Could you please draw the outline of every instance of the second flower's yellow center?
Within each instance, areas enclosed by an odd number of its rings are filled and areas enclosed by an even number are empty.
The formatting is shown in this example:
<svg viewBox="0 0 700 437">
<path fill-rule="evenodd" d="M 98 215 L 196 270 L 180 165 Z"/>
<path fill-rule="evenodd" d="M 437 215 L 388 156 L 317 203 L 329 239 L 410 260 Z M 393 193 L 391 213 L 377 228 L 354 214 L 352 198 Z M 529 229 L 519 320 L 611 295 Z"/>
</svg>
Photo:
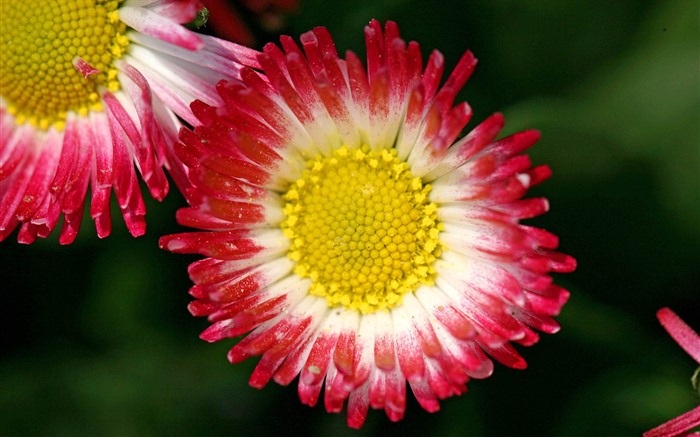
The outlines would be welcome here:
<svg viewBox="0 0 700 437">
<path fill-rule="evenodd" d="M 90 110 L 102 110 L 99 87 L 116 91 L 119 87 L 114 61 L 121 57 L 128 43 L 124 33 L 127 27 L 118 19 L 118 1 L 94 0 L 45 0 L 37 1 L 15 0 L 0 0 L 0 96 L 6 103 L 9 112 L 16 117 L 18 124 L 28 122 L 44 130 L 52 125 L 59 129 L 63 128 L 68 110 L 84 115 Z M 86 77 L 73 66 L 78 59 L 82 59 L 99 72 Z"/>
<path fill-rule="evenodd" d="M 295 274 L 313 280 L 310 293 L 326 298 L 330 307 L 339 305 L 364 313 L 391 308 L 401 303 L 403 294 L 413 291 L 422 285 L 432 285 L 435 276 L 434 261 L 441 251 L 438 237 L 441 227 L 437 220 L 437 206 L 427 199 L 431 187 L 412 175 L 407 164 L 398 159 L 394 150 L 373 151 L 342 147 L 329 156 L 310 160 L 301 178 L 291 185 L 283 197 L 285 201 L 284 211 L 287 218 L 281 223 L 285 236 L 292 242 L 287 256 L 296 262 Z"/>
</svg>

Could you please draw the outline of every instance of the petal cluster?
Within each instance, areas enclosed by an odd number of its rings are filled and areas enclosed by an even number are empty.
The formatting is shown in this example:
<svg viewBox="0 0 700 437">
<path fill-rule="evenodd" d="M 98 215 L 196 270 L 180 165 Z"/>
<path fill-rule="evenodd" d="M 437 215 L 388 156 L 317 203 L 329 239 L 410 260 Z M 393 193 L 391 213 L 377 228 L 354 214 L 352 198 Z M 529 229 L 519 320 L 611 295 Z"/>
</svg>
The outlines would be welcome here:
<svg viewBox="0 0 700 437">
<path fill-rule="evenodd" d="M 221 100 L 215 90 L 216 81 L 223 79 L 237 79 L 240 64 L 257 66 L 254 51 L 212 37 L 196 34 L 181 25 L 192 20 L 201 6 L 198 1 L 128 0 L 119 6 L 118 19 L 129 27 L 127 52 L 115 60 L 119 90 L 100 89 L 100 99 L 103 110 L 84 113 L 69 111 L 59 127 L 53 126 L 45 128 L 18 120 L 8 109 L 8 102 L 0 94 L 0 242 L 19 228 L 18 241 L 31 244 L 37 237 L 46 238 L 63 219 L 59 240 L 63 244 L 71 243 L 76 238 L 84 212 L 88 188 L 90 188 L 89 213 L 101 238 L 111 233 L 110 196 L 114 193 L 128 230 L 135 236 L 145 233 L 145 207 L 139 184 L 142 179 L 154 199 L 162 200 L 170 188 L 164 170 L 168 171 L 177 185 L 183 189 L 189 185 L 186 168 L 174 152 L 174 144 L 183 121 L 195 126 L 198 122 L 188 105 L 195 98 L 211 104 L 219 104 Z M 78 74 L 87 77 L 98 72 L 75 52 L 73 64 Z"/>
<path fill-rule="evenodd" d="M 664 307 L 657 311 L 657 317 L 659 321 L 665 329 L 681 348 L 685 351 L 700 365 L 700 336 L 668 307 Z M 700 404 L 698 406 L 689 411 L 678 416 L 644 433 L 642 437 L 683 437 L 700 436 L 700 432 L 693 432 L 692 430 L 700 426 Z M 700 370 L 695 370 L 697 375 Z"/>
<path fill-rule="evenodd" d="M 552 282 L 550 272 L 572 272 L 576 260 L 555 250 L 559 240 L 551 233 L 518 222 L 545 212 L 549 206 L 545 198 L 521 199 L 527 189 L 551 175 L 548 166 L 533 167 L 523 151 L 538 141 L 539 133 L 530 130 L 497 140 L 504 118 L 499 114 L 492 115 L 460 139 L 472 112 L 466 103 L 454 105 L 454 99 L 473 71 L 477 60 L 467 51 L 442 86 L 444 57 L 435 50 L 424 63 L 418 43 L 402 41 L 396 24 L 372 22 L 364 29 L 367 51 L 366 67 L 352 51 L 340 59 L 328 31 L 320 27 L 301 36 L 301 47 L 289 37 L 281 37 L 281 46 L 267 44 L 259 58 L 260 70 L 242 69 L 241 80 L 219 83 L 220 106 L 194 102 L 192 108 L 199 121 L 195 130 L 182 130 L 178 154 L 188 167 L 192 186 L 188 196 L 190 207 L 178 211 L 179 223 L 203 230 L 161 238 L 161 247 L 179 253 L 198 253 L 208 257 L 189 266 L 194 300 L 188 308 L 195 316 L 207 316 L 211 324 L 200 336 L 209 342 L 245 335 L 228 353 L 232 364 L 253 356 L 262 356 L 249 382 L 258 388 L 273 380 L 285 386 L 298 377 L 298 390 L 302 403 L 315 406 L 322 392 L 326 410 L 339 413 L 347 404 L 348 425 L 360 428 L 369 408 L 383 409 L 392 421 L 404 416 L 407 385 L 423 408 L 431 412 L 439 410 L 439 400 L 465 392 L 469 378 L 486 378 L 493 372 L 493 359 L 516 369 L 527 365 L 511 343 L 529 346 L 538 341 L 536 330 L 552 334 L 560 328 L 554 319 L 570 294 Z M 409 165 L 411 173 L 432 186 L 429 199 L 437 205 L 437 216 L 444 228 L 438 237 L 443 249 L 435 264 L 435 285 L 424 285 L 404 295 L 400 304 L 389 309 L 362 314 L 308 293 L 312 280 L 294 275 L 294 262 L 286 256 L 290 245 L 279 229 L 283 216 L 281 196 L 300 175 L 308 158 L 327 155 L 340 148 L 396 149 L 397 157 Z"/>
</svg>

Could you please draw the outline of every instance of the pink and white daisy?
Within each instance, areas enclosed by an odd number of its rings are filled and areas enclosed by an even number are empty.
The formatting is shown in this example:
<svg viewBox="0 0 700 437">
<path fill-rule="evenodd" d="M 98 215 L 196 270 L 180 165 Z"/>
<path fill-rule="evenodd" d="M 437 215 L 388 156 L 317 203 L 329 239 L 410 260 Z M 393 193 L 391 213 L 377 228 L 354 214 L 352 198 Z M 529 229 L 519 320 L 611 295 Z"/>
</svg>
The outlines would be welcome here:
<svg viewBox="0 0 700 437">
<path fill-rule="evenodd" d="M 135 237 L 145 232 L 145 208 L 139 185 L 139 174 L 153 197 L 160 200 L 168 193 L 167 168 L 177 185 L 187 186 L 186 169 L 175 155 L 173 147 L 182 120 L 193 125 L 198 124 L 188 105 L 196 98 L 213 105 L 222 103 L 214 87 L 219 79 L 237 79 L 240 64 L 256 66 L 255 52 L 237 45 L 195 33 L 180 25 L 194 19 L 201 5 L 196 0 L 54 0 L 31 3 L 18 0 L 3 0 L 0 4 L 1 31 L 0 36 L 0 241 L 6 238 L 19 226 L 18 241 L 31 244 L 38 237 L 47 237 L 64 217 L 59 239 L 62 244 L 72 243 L 76 236 L 82 219 L 88 185 L 91 191 L 90 215 L 94 219 L 99 237 L 106 237 L 111 232 L 110 195 L 114 192 L 128 229 Z"/>
<path fill-rule="evenodd" d="M 372 21 L 365 29 L 367 68 L 352 51 L 341 60 L 326 29 L 318 28 L 301 36 L 302 49 L 289 36 L 281 39 L 282 48 L 269 43 L 260 57 L 261 72 L 243 68 L 240 80 L 218 84 L 222 106 L 194 102 L 192 108 L 200 123 L 193 131 L 182 130 L 179 154 L 190 170 L 190 206 L 177 212 L 180 224 L 205 230 L 162 237 L 161 247 L 177 253 L 199 253 L 208 257 L 189 266 L 194 300 L 188 308 L 195 316 L 207 316 L 212 324 L 200 337 L 211 342 L 247 334 L 227 355 L 233 364 L 255 355 L 262 355 L 249 384 L 261 388 L 271 380 L 286 386 L 298 376 L 298 390 L 302 403 L 316 405 L 323 387 L 325 408 L 339 413 L 347 400 L 349 426 L 361 427 L 369 408 L 383 409 L 393 422 L 404 417 L 407 382 L 421 406 L 432 413 L 440 408 L 437 400 L 464 393 L 469 378 L 486 378 L 494 371 L 491 358 L 519 370 L 527 365 L 510 342 L 528 346 L 538 341 L 536 330 L 552 334 L 560 329 L 554 319 L 567 299 L 569 292 L 553 284 L 549 272 L 572 272 L 575 259 L 554 251 L 559 241 L 552 233 L 518 223 L 548 210 L 545 198 L 520 200 L 528 189 L 551 175 L 547 166 L 532 167 L 527 156 L 519 154 L 538 140 L 540 134 L 529 130 L 496 141 L 504 119 L 499 113 L 488 118 L 459 140 L 458 136 L 472 114 L 467 103 L 452 103 L 474 68 L 477 60 L 467 51 L 442 87 L 443 56 L 435 50 L 424 65 L 418 43 L 402 41 L 396 24 Z"/>
</svg>

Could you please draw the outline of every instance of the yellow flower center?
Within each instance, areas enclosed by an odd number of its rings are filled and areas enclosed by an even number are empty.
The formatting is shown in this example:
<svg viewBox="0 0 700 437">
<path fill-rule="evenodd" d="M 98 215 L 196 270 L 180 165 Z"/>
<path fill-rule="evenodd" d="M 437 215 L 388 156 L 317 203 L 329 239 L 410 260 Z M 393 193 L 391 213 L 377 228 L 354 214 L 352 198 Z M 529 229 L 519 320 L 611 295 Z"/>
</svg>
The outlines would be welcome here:
<svg viewBox="0 0 700 437">
<path fill-rule="evenodd" d="M 334 151 L 330 157 L 319 157 L 309 160 L 301 178 L 294 182 L 283 196 L 285 219 L 282 224 L 283 233 L 292 242 L 287 257 L 296 262 L 295 274 L 313 280 L 310 293 L 326 298 L 330 307 L 339 305 L 364 313 L 368 313 L 391 308 L 401 303 L 403 294 L 413 291 L 422 285 L 432 285 L 435 276 L 434 263 L 441 250 L 438 238 L 441 226 L 437 219 L 437 205 L 427 200 L 431 187 L 412 175 L 407 164 L 397 158 L 394 150 L 371 151 L 367 148 L 353 149 L 343 147 Z"/>
<path fill-rule="evenodd" d="M 42 129 L 46 129 L 52 125 L 59 129 L 64 127 L 66 116 L 70 110 L 85 116 L 91 110 L 101 111 L 100 86 L 115 92 L 119 87 L 114 61 L 121 57 L 128 44 L 128 39 L 124 34 L 126 27 L 118 18 L 118 1 L 98 0 L 45 0 L 37 1 L 15 0 L 0 0 L 0 97 L 4 100 L 9 112 L 15 116 L 18 124 L 28 122 Z M 77 59 L 83 60 L 100 72 L 85 77 L 73 66 Z"/>
</svg>

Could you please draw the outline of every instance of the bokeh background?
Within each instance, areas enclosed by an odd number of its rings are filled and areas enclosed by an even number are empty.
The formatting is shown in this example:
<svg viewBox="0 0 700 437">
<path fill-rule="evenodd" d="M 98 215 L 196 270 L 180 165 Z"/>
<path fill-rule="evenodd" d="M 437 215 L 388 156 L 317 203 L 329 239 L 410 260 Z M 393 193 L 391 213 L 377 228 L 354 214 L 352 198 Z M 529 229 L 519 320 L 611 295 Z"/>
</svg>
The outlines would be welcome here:
<svg viewBox="0 0 700 437">
<path fill-rule="evenodd" d="M 174 212 L 184 201 L 174 192 L 162 204 L 148 203 L 148 235 L 132 240 L 117 216 L 113 235 L 98 241 L 89 219 L 75 244 L 61 248 L 54 238 L 23 247 L 11 239 L 0 244 L 0 435 L 131 436 L 187 435 L 230 436 L 286 435 L 333 436 L 385 435 L 504 436 L 634 436 L 690 409 L 699 403 L 689 381 L 696 364 L 667 336 L 654 317 L 657 309 L 668 305 L 699 331 L 700 321 L 700 2 L 693 0 L 544 0 L 533 1 L 445 0 L 439 2 L 399 0 L 301 0 L 294 13 L 260 18 L 237 5 L 258 44 L 277 39 L 276 31 L 296 36 L 317 25 L 329 27 L 341 52 L 347 49 L 364 54 L 363 27 L 371 18 L 398 21 L 405 39 L 419 41 L 425 54 L 436 47 L 445 54 L 449 68 L 470 48 L 481 61 L 460 97 L 475 109 L 472 126 L 497 110 L 506 115 L 506 134 L 535 126 L 544 136 L 530 154 L 536 164 L 550 163 L 555 176 L 529 194 L 551 199 L 551 213 L 528 222 L 561 235 L 561 250 L 578 258 L 578 271 L 556 279 L 573 293 L 560 318 L 562 332 L 544 336 L 537 346 L 519 349 L 530 365 L 522 372 L 498 365 L 492 378 L 470 382 L 468 394 L 442 402 L 442 412 L 430 415 L 409 399 L 405 420 L 392 425 L 381 411 L 371 411 L 362 431 L 347 430 L 344 417 L 299 404 L 295 386 L 280 387 L 272 383 L 261 392 L 246 385 L 255 360 L 232 367 L 225 358 L 234 341 L 207 344 L 197 338 L 207 321 L 189 316 L 186 266 L 197 258 L 159 251 L 158 236 L 183 230 L 174 221 Z"/>
</svg>

